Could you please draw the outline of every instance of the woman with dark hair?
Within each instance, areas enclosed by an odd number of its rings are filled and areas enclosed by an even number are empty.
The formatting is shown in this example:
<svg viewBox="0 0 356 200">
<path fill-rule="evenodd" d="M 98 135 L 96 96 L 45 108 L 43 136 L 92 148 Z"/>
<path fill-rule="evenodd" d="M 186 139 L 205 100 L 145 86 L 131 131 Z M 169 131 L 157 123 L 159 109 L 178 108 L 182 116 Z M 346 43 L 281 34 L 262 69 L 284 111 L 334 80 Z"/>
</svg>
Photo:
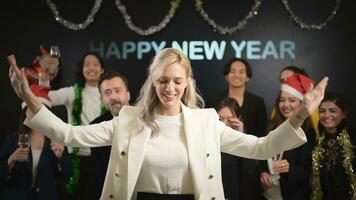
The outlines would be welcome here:
<svg viewBox="0 0 356 200">
<path fill-rule="evenodd" d="M 85 125 L 90 123 L 90 122 L 101 114 L 101 108 L 100 94 L 97 86 L 100 75 L 104 72 L 104 68 L 102 60 L 96 54 L 92 53 L 86 53 L 82 58 L 78 64 L 76 75 L 76 82 L 73 86 L 62 88 L 58 90 L 52 90 L 48 93 L 51 100 L 53 106 L 64 105 L 66 106 L 68 117 L 68 123 L 75 125 Z"/>
<path fill-rule="evenodd" d="M 71 167 L 71 163 L 66 148 L 59 144 L 53 142 L 41 133 L 23 125 L 23 121 L 25 120 L 27 107 L 25 106 L 21 112 L 20 123 L 18 131 L 18 134 L 12 134 L 8 136 L 0 151 L 0 187 L 2 190 L 0 193 L 0 199 L 5 200 L 46 200 L 51 199 L 56 200 L 60 200 L 60 193 L 61 183 L 67 182 L 72 174 Z M 26 136 L 30 138 L 25 143 L 20 143 L 20 138 Z"/>
<path fill-rule="evenodd" d="M 312 154 L 313 161 L 312 166 L 312 181 L 313 190 L 312 199 L 321 199 L 326 200 L 341 199 L 345 200 L 356 199 L 356 178 L 354 168 L 355 170 L 355 151 L 347 123 L 347 118 L 348 110 L 345 101 L 341 95 L 334 93 L 327 93 L 319 106 L 319 124 L 321 136 Z"/>
<path fill-rule="evenodd" d="M 76 83 L 72 86 L 62 88 L 58 90 L 52 90 L 48 93 L 54 107 L 55 106 L 63 105 L 66 107 L 68 118 L 68 122 L 74 126 L 91 124 L 89 123 L 106 111 L 101 102 L 100 93 L 98 87 L 97 87 L 100 76 L 104 71 L 104 67 L 103 62 L 97 54 L 89 52 L 84 55 L 78 63 L 76 75 Z M 85 178 L 88 177 L 90 173 L 90 165 L 89 156 L 91 155 L 90 148 L 69 147 L 68 149 L 71 154 L 73 170 L 74 174 L 67 187 L 70 194 L 74 194 L 74 199 L 79 198 L 83 198 L 87 199 L 90 195 L 86 196 L 86 191 L 90 190 L 90 180 Z"/>
<path fill-rule="evenodd" d="M 216 109 L 218 113 L 220 121 L 222 121 L 228 126 L 232 128 L 241 132 L 244 132 L 243 123 L 241 120 L 240 109 L 240 107 L 238 103 L 235 99 L 231 98 L 226 98 L 217 104 Z"/>
<path fill-rule="evenodd" d="M 287 66 L 280 70 L 279 77 L 280 83 L 283 84 L 287 79 L 289 77 L 295 74 L 299 74 L 309 77 L 309 76 L 305 69 L 296 66 L 290 65 L 292 66 Z M 316 111 L 312 114 L 311 118 L 313 127 L 317 138 L 319 137 L 318 123 L 319 121 L 318 111 Z M 275 111 L 273 109 L 271 116 L 272 119 Z"/>
<path fill-rule="evenodd" d="M 301 68 L 291 65 L 292 66 L 288 66 L 284 67 L 281 71 L 280 69 L 279 78 L 280 82 L 283 83 L 286 79 L 287 81 L 287 78 L 294 74 L 301 74 L 307 77 L 309 77 L 309 76 L 306 71 L 305 69 Z"/>
<path fill-rule="evenodd" d="M 235 200 L 239 199 L 239 190 L 241 169 L 240 168 L 240 157 L 235 156 L 221 152 L 221 158 L 222 180 L 224 189 L 225 199 L 230 200 Z M 219 116 L 219 120 L 223 122 L 228 126 L 232 128 L 241 132 L 244 132 L 243 123 L 241 120 L 240 111 L 240 107 L 238 103 L 235 99 L 231 98 L 226 98 L 220 101 L 216 107 Z"/>
<path fill-rule="evenodd" d="M 286 199 L 291 200 L 310 199 L 311 190 L 309 182 L 311 163 L 311 154 L 312 150 L 315 145 L 315 133 L 309 116 L 304 122 L 301 127 L 306 134 L 308 140 L 306 144 L 294 149 L 282 152 L 265 161 L 260 162 L 259 166 L 260 170 L 260 182 L 263 189 L 263 198 L 270 200 L 279 200 Z M 273 130 L 293 115 L 303 104 L 303 96 L 311 85 L 312 81 L 308 78 L 299 74 L 294 74 L 282 85 L 281 90 L 276 100 L 274 108 L 275 110 L 275 114 L 271 120 L 268 127 L 268 131 Z"/>
</svg>

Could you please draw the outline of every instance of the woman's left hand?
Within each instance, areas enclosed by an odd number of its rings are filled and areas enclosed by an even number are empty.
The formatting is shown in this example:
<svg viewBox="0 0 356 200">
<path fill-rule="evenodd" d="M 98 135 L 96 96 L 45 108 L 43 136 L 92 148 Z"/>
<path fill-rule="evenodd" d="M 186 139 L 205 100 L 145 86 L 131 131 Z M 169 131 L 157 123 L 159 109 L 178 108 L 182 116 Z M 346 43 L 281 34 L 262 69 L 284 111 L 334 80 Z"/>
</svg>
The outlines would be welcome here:
<svg viewBox="0 0 356 200">
<path fill-rule="evenodd" d="M 309 115 L 310 115 L 317 109 L 321 102 L 324 97 L 324 95 L 328 80 L 328 77 L 324 77 L 316 86 L 314 89 L 313 84 L 304 95 L 303 105 L 304 107 L 307 111 Z"/>
<path fill-rule="evenodd" d="M 64 148 L 64 146 L 52 141 L 51 144 L 51 150 L 53 151 L 57 158 L 61 158 L 63 154 Z"/>
<path fill-rule="evenodd" d="M 273 162 L 273 171 L 276 173 L 285 173 L 289 172 L 289 162 L 285 159 L 282 160 Z"/>
</svg>

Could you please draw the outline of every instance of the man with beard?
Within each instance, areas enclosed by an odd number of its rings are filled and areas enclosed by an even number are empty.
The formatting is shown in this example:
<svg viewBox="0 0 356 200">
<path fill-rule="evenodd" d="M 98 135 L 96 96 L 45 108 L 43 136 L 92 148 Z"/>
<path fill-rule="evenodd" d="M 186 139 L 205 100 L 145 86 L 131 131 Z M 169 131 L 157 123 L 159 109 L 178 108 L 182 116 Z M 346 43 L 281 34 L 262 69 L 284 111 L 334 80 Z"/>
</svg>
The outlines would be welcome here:
<svg viewBox="0 0 356 200">
<path fill-rule="evenodd" d="M 102 102 L 105 107 L 108 111 L 91 122 L 91 124 L 99 123 L 101 122 L 110 120 L 114 117 L 118 115 L 122 107 L 129 104 L 130 97 L 130 93 L 128 89 L 128 82 L 125 77 L 118 73 L 113 73 L 108 72 L 101 75 L 98 84 Z M 91 158 L 92 158 L 93 180 L 92 190 L 87 192 L 93 192 L 91 196 L 93 200 L 99 199 L 101 194 L 108 164 L 110 154 L 111 146 L 107 146 L 105 147 L 101 147 L 91 148 L 92 155 Z"/>
</svg>

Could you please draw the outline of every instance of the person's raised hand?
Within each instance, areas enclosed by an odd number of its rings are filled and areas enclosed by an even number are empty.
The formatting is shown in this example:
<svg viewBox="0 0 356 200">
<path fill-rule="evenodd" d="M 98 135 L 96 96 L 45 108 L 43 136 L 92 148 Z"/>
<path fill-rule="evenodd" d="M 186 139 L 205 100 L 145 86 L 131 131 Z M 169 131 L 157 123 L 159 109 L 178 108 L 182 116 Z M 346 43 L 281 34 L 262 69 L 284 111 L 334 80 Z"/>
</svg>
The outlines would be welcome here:
<svg viewBox="0 0 356 200">
<path fill-rule="evenodd" d="M 9 77 L 13 88 L 18 97 L 25 101 L 28 107 L 32 113 L 36 113 L 41 107 L 42 106 L 41 102 L 33 93 L 30 88 L 28 80 L 23 67 L 21 71 L 17 65 L 15 55 L 11 55 L 7 57 L 8 62 L 10 66 L 9 73 Z"/>
<path fill-rule="evenodd" d="M 317 109 L 321 102 L 324 97 L 324 95 L 328 80 L 328 77 L 324 77 L 315 87 L 311 86 L 305 94 L 304 96 L 303 105 L 306 109 L 310 116 L 316 109 Z"/>
<path fill-rule="evenodd" d="M 9 71 L 9 77 L 13 88 L 18 97 L 25 101 L 26 101 L 26 98 L 32 93 L 29 87 L 29 84 L 23 69 L 21 71 L 17 65 L 15 56 L 13 55 L 11 55 L 7 57 L 8 62 L 10 66 Z"/>
</svg>

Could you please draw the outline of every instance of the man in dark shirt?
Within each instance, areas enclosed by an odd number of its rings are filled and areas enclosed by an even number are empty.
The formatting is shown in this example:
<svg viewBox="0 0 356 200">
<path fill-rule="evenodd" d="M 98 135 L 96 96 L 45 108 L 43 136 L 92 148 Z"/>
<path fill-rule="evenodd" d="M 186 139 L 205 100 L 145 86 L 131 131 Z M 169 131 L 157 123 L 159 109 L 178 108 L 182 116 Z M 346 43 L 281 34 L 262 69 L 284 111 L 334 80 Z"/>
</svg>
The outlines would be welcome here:
<svg viewBox="0 0 356 200">
<path fill-rule="evenodd" d="M 103 104 L 108 111 L 91 122 L 91 124 L 99 123 L 105 121 L 111 120 L 113 117 L 118 116 L 120 111 L 122 107 L 129 104 L 130 94 L 128 88 L 128 83 L 127 79 L 123 76 L 117 73 L 109 73 L 111 72 L 102 74 L 99 80 L 98 85 L 101 96 L 101 100 Z M 110 154 L 111 146 L 104 147 L 91 148 L 91 153 L 92 167 L 93 173 L 92 173 L 94 181 L 93 182 L 92 191 L 90 191 L 94 193 L 91 197 L 96 200 L 99 199 L 101 194 L 108 164 Z"/>
</svg>

